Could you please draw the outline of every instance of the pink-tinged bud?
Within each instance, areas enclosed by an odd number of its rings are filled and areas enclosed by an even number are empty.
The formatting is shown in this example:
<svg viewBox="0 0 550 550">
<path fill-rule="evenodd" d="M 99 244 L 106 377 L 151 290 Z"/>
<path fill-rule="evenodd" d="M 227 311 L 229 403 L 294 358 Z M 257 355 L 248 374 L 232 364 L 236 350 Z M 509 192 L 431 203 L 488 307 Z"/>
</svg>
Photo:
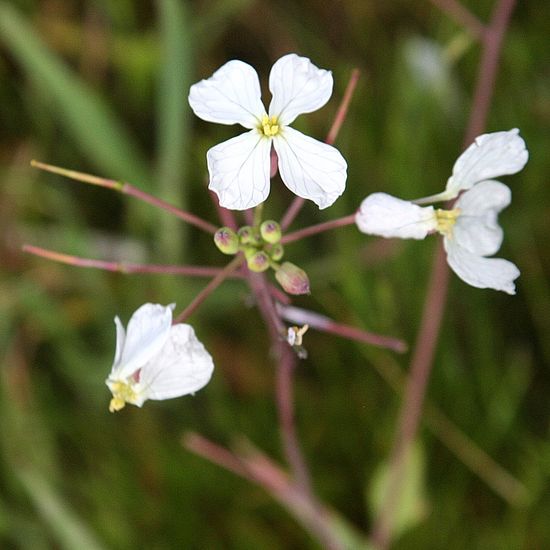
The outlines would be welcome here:
<svg viewBox="0 0 550 550">
<path fill-rule="evenodd" d="M 263 240 L 268 243 L 274 244 L 280 241 L 282 234 L 280 225 L 278 222 L 271 220 L 265 220 L 260 226 L 260 233 Z"/>
<path fill-rule="evenodd" d="M 270 261 L 268 255 L 262 251 L 258 251 L 247 259 L 247 265 L 250 270 L 257 273 L 266 271 L 270 266 Z"/>
<path fill-rule="evenodd" d="M 258 244 L 258 241 L 255 229 L 251 226 L 243 226 L 238 230 L 238 234 L 240 241 L 241 245 L 254 244 Z"/>
<path fill-rule="evenodd" d="M 284 250 L 283 245 L 279 244 L 281 243 L 277 243 L 272 245 L 267 245 L 265 249 L 273 261 L 277 261 L 281 260 L 284 254 Z"/>
<path fill-rule="evenodd" d="M 276 272 L 275 276 L 278 282 L 287 293 L 295 295 L 309 294 L 310 292 L 309 280 L 307 274 L 299 267 L 289 262 L 284 262 Z"/>
<path fill-rule="evenodd" d="M 237 235 L 231 228 L 225 227 L 220 227 L 216 232 L 214 236 L 214 241 L 217 247 L 221 252 L 225 254 L 232 255 L 237 253 L 239 248 L 239 239 Z"/>
</svg>

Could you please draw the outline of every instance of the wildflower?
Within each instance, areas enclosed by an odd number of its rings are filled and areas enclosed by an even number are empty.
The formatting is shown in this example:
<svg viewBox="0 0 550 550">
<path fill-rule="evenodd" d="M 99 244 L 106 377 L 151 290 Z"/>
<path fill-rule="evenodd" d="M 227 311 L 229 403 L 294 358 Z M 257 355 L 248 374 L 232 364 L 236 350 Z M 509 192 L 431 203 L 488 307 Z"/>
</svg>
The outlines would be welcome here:
<svg viewBox="0 0 550 550">
<path fill-rule="evenodd" d="M 113 395 L 108 409 L 112 412 L 120 410 L 128 403 L 141 407 L 147 399 L 162 400 L 193 393 L 206 385 L 209 381 L 214 368 L 212 358 L 197 338 L 192 327 L 186 324 L 172 325 L 172 312 L 174 305 L 165 306 L 147 303 L 134 312 L 125 331 L 119 318 L 115 316 L 115 322 L 117 335 L 115 356 L 112 369 L 106 383 Z"/>
<path fill-rule="evenodd" d="M 207 152 L 207 161 L 210 178 L 209 188 L 218 195 L 221 206 L 231 209 L 241 210 L 253 207 L 264 201 L 269 194 L 271 166 L 271 149 L 273 145 L 282 179 L 286 186 L 298 196 L 314 201 L 321 209 L 330 206 L 343 192 L 345 187 L 347 163 L 337 149 L 300 133 L 289 126 L 300 114 L 312 112 L 325 105 L 332 93 L 333 81 L 331 72 L 316 67 L 309 59 L 293 54 L 288 54 L 279 59 L 272 67 L 269 82 L 272 99 L 267 113 L 262 103 L 259 79 L 255 70 L 248 64 L 238 60 L 232 60 L 226 63 L 209 78 L 191 86 L 188 101 L 197 116 L 207 121 L 230 125 L 237 123 L 250 130 L 213 147 Z"/>
<path fill-rule="evenodd" d="M 444 192 L 434 196 L 414 201 L 405 201 L 384 193 L 374 193 L 363 201 L 356 215 L 356 223 L 361 232 L 386 237 L 421 239 L 434 232 L 442 234 L 449 265 L 460 278 L 474 287 L 500 290 L 510 294 L 515 294 L 514 280 L 521 274 L 512 262 L 498 258 L 488 258 L 496 253 L 502 244 L 503 232 L 497 221 L 498 213 L 511 203 L 511 191 L 505 184 L 485 178 L 515 173 L 522 169 L 527 161 L 528 155 L 523 141 L 515 129 L 508 132 L 499 132 L 480 136 L 457 160 Z M 418 206 L 428 202 L 452 198 L 465 189 L 450 210 Z"/>
</svg>

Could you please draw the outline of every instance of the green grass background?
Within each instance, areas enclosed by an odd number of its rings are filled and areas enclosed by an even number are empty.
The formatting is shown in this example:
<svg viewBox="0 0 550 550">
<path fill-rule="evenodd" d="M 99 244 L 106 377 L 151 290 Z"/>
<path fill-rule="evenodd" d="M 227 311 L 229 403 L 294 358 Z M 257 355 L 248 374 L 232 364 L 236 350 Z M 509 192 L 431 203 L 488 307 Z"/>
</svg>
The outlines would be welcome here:
<svg viewBox="0 0 550 550">
<path fill-rule="evenodd" d="M 282 461 L 267 337 L 243 283 L 229 282 L 217 291 L 190 320 L 218 367 L 211 383 L 194 397 L 130 407 L 115 415 L 108 413 L 109 394 L 104 384 L 114 353 L 114 314 L 125 319 L 144 301 L 186 305 L 205 282 L 173 276 L 122 275 L 70 267 L 23 255 L 19 247 L 25 242 L 87 257 L 161 263 L 194 263 L 222 266 L 224 261 L 207 236 L 129 198 L 36 171 L 28 166 L 31 158 L 130 182 L 217 223 L 205 189 L 205 150 L 239 130 L 196 120 L 187 104 L 188 87 L 234 57 L 255 65 L 265 86 L 271 63 L 284 53 L 295 51 L 334 73 L 335 95 L 324 109 L 300 118 L 294 126 L 319 139 L 326 134 L 353 67 L 359 67 L 362 77 L 337 144 L 349 163 L 347 190 L 334 206 L 321 212 L 307 203 L 293 229 L 351 213 L 368 193 L 380 190 L 410 199 L 441 191 L 462 145 L 479 59 L 480 45 L 428 1 L 216 0 L 116 0 L 1 0 L 0 17 L 0 547 L 28 549 L 317 548 L 316 544 L 264 491 L 189 453 L 180 445 L 181 434 L 190 429 L 227 445 L 241 433 L 276 459 Z M 505 42 L 487 131 L 519 127 L 531 154 L 524 172 L 503 179 L 513 189 L 513 203 L 500 217 L 506 236 L 500 255 L 514 261 L 522 272 L 516 297 L 469 287 L 454 276 L 429 391 L 430 402 L 526 487 L 525 496 L 506 500 L 484 482 L 424 424 L 420 433 L 415 473 L 409 477 L 412 502 L 395 548 L 541 549 L 550 547 L 550 281 L 550 184 L 550 67 L 548 55 L 549 4 L 546 0 L 519 1 Z M 372 483 L 391 450 L 400 397 L 379 374 L 407 368 L 409 358 L 311 331 L 305 337 L 309 355 L 295 375 L 298 431 L 320 496 L 366 533 L 373 522 Z M 294 302 L 339 320 L 415 342 L 436 239 L 419 242 L 377 241 L 350 227 L 288 246 L 286 258 L 308 270 L 313 293 Z M 268 216 L 281 216 L 292 197 L 277 179 L 266 207 Z M 482 21 L 490 17 L 493 1 L 467 1 Z"/>
</svg>

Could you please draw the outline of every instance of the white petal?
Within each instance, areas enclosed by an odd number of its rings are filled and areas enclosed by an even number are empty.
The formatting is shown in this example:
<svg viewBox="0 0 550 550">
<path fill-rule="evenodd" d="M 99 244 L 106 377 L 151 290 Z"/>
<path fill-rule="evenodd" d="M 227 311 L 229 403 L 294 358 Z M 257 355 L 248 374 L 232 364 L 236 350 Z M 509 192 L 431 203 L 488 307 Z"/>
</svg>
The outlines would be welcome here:
<svg viewBox="0 0 550 550">
<path fill-rule="evenodd" d="M 196 115 L 204 120 L 224 124 L 233 124 L 238 123 L 247 128 L 257 127 L 266 110 L 261 101 L 261 92 L 258 76 L 254 68 L 240 60 L 232 60 L 225 64 L 212 75 L 209 79 L 203 80 L 191 86 L 188 100 L 191 107 Z"/>
<path fill-rule="evenodd" d="M 279 159 L 279 169 L 282 179 L 286 186 L 298 196 L 312 200 L 322 209 L 331 205 L 344 192 L 347 173 L 347 162 L 336 148 L 309 137 L 289 127 L 285 127 L 281 133 L 274 138 L 273 143 Z"/>
<path fill-rule="evenodd" d="M 143 388 L 144 399 L 162 400 L 194 393 L 206 385 L 210 380 L 214 367 L 212 358 L 203 345 L 197 338 L 192 327 L 186 324 L 178 324 L 171 327 L 169 337 L 162 350 L 143 367 L 140 376 L 140 384 Z"/>
<path fill-rule="evenodd" d="M 460 190 L 467 190 L 477 183 L 494 177 L 518 173 L 524 167 L 528 159 L 528 153 L 525 147 L 525 142 L 519 135 L 519 129 L 485 134 L 478 137 L 455 162 L 452 175 L 448 180 L 446 188 L 448 198 L 456 197 Z"/>
<path fill-rule="evenodd" d="M 332 93 L 333 83 L 332 72 L 317 68 L 309 59 L 295 54 L 289 54 L 280 58 L 272 67 L 269 79 L 269 87 L 272 94 L 272 99 L 269 109 L 270 116 L 278 116 L 282 125 L 287 125 L 293 122 L 298 115 L 315 111 L 327 103 Z"/>
<path fill-rule="evenodd" d="M 511 199 L 510 189 L 502 183 L 492 180 L 487 180 L 476 185 L 461 195 L 455 204 L 461 211 L 452 232 L 452 237 L 462 247 L 477 255 L 488 256 L 495 254 L 502 244 L 503 232 L 498 223 L 498 213 L 510 203 Z"/>
<path fill-rule="evenodd" d="M 117 315 L 114 320 L 116 328 L 116 343 L 115 356 L 114 360 L 113 365 L 117 365 L 119 364 L 126 336 L 124 327 L 121 322 Z"/>
<path fill-rule="evenodd" d="M 207 154 L 207 161 L 210 178 L 209 188 L 218 195 L 221 206 L 229 209 L 242 210 L 254 207 L 265 200 L 269 193 L 270 156 L 271 140 L 261 136 L 257 130 L 252 130 L 211 148 Z"/>
<path fill-rule="evenodd" d="M 117 363 L 113 367 L 112 374 L 121 379 L 127 378 L 144 365 L 161 350 L 169 336 L 172 319 L 173 304 L 168 306 L 148 303 L 140 307 L 132 316 L 127 328 L 125 341 Z"/>
<path fill-rule="evenodd" d="M 468 284 L 478 288 L 490 288 L 511 294 L 515 294 L 515 286 L 513 281 L 520 275 L 518 268 L 511 262 L 507 260 L 498 258 L 487 258 L 475 254 L 456 244 L 455 242 L 445 238 L 444 243 L 447 254 L 447 260 L 450 266 L 457 275 Z"/>
<path fill-rule="evenodd" d="M 436 230 L 437 224 L 433 207 L 421 207 L 411 202 L 400 199 L 384 193 L 374 193 L 364 199 L 356 215 L 356 223 L 360 231 L 365 233 L 389 238 L 422 239 L 430 232 Z"/>
</svg>

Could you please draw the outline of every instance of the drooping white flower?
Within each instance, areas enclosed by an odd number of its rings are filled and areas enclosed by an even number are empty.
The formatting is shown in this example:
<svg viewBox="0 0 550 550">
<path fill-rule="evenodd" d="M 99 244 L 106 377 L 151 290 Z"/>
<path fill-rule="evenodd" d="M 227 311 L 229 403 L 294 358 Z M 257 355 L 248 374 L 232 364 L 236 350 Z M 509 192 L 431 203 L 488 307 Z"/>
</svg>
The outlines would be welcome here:
<svg viewBox="0 0 550 550">
<path fill-rule="evenodd" d="M 498 251 L 502 243 L 503 233 L 497 219 L 500 211 L 511 203 L 511 191 L 505 184 L 487 178 L 515 173 L 522 169 L 529 157 L 523 140 L 515 129 L 505 132 L 481 135 L 456 161 L 445 191 L 437 195 L 413 201 L 405 201 L 384 193 L 374 193 L 363 201 L 356 215 L 356 225 L 364 233 L 386 237 L 421 239 L 434 232 L 442 234 L 449 265 L 460 278 L 474 287 L 489 288 L 515 294 L 514 280 L 521 274 L 512 262 L 498 258 L 487 258 Z M 456 197 L 461 190 L 466 190 L 457 200 L 451 210 L 436 209 L 432 206 L 422 207 L 418 205 Z"/>
<path fill-rule="evenodd" d="M 519 130 L 515 128 L 508 131 L 503 131 L 479 135 L 475 140 L 459 157 L 453 167 L 452 173 L 447 182 L 445 191 L 436 195 L 413 201 L 417 204 L 421 204 L 454 199 L 463 191 L 470 189 L 476 184 L 498 176 L 511 175 L 521 171 L 527 162 L 528 156 L 524 140 L 519 136 Z"/>
<path fill-rule="evenodd" d="M 438 232 L 443 235 L 448 264 L 460 278 L 472 286 L 480 288 L 489 288 L 515 294 L 515 286 L 513 282 L 521 273 L 513 263 L 503 259 L 485 257 L 495 254 L 501 246 L 503 234 L 497 220 L 498 213 L 510 203 L 511 193 L 507 186 L 497 181 L 489 180 L 476 185 L 461 195 L 451 210 L 435 209 L 431 206 L 425 208 L 380 192 L 365 198 L 356 216 L 356 222 L 360 230 L 364 233 L 386 237 L 424 239 L 429 233 Z"/>
<path fill-rule="evenodd" d="M 111 372 L 106 383 L 113 395 L 109 408 L 110 412 L 118 411 L 128 403 L 141 407 L 147 399 L 162 400 L 193 393 L 205 386 L 211 378 L 214 366 L 210 355 L 195 335 L 193 328 L 189 325 L 183 324 L 172 325 L 172 312 L 174 304 L 167 306 L 148 303 L 137 309 L 130 319 L 126 332 L 119 318 L 115 317 L 116 331 L 117 335 L 115 357 Z"/>
<path fill-rule="evenodd" d="M 206 156 L 210 178 L 209 188 L 218 195 L 221 206 L 231 209 L 242 210 L 256 206 L 268 197 L 270 185 L 270 158 L 272 144 L 277 154 L 280 174 L 285 185 L 298 196 L 314 201 L 321 209 L 330 206 L 345 190 L 347 163 L 337 149 L 307 136 L 289 126 L 300 114 L 312 112 L 325 105 L 332 93 L 333 81 L 331 72 L 316 67 L 309 59 L 293 54 L 288 54 L 279 59 L 272 67 L 268 83 L 272 98 L 268 111 L 263 107 L 258 75 L 250 65 L 238 60 L 228 61 L 209 78 L 191 86 L 188 101 L 197 116 L 207 121 L 230 125 L 238 123 L 250 131 L 210 148 Z"/>
</svg>

